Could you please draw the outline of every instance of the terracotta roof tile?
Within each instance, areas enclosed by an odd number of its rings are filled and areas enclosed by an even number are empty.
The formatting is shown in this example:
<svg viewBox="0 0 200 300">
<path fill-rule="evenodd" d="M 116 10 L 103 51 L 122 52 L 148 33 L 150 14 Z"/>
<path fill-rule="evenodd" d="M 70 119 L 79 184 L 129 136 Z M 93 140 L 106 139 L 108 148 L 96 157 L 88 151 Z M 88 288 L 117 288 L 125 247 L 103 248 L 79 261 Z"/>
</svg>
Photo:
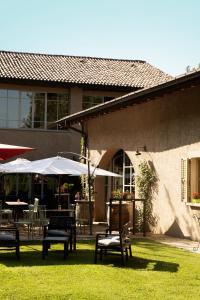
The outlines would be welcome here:
<svg viewBox="0 0 200 300">
<path fill-rule="evenodd" d="M 172 79 L 171 76 L 143 61 L 137 60 L 124 60 L 89 57 L 68 56 L 62 55 L 55 55 L 41 54 L 0 51 L 0 78 L 21 79 L 43 81 L 45 81 L 80 84 L 101 85 L 124 87 L 142 88 L 160 84 Z"/>
</svg>

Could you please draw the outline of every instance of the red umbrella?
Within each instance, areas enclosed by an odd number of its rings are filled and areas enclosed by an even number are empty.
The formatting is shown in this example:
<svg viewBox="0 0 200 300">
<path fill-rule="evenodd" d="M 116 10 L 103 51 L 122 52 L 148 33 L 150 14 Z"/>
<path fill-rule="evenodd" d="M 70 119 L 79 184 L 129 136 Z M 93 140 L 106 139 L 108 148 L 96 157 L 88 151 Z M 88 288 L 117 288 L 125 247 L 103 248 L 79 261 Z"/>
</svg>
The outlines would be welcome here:
<svg viewBox="0 0 200 300">
<path fill-rule="evenodd" d="M 14 156 L 16 156 L 24 153 L 27 152 L 34 150 L 34 148 L 18 146 L 14 145 L 0 144 L 0 160 L 5 160 Z"/>
</svg>

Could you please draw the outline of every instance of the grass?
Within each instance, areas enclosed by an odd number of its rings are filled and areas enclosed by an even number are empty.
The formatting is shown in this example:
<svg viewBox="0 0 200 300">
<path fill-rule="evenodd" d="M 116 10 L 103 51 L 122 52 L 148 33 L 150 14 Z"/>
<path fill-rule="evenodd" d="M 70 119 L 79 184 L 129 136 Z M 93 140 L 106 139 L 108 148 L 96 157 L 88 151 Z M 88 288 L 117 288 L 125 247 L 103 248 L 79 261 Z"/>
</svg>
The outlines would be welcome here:
<svg viewBox="0 0 200 300">
<path fill-rule="evenodd" d="M 120 257 L 117 255 L 109 255 L 103 259 L 103 263 L 99 263 L 95 266 L 93 262 L 94 254 L 94 243 L 89 241 L 81 242 L 77 244 L 77 252 L 70 254 L 66 260 L 63 260 L 63 256 L 62 245 L 53 245 L 48 257 L 43 261 L 41 257 L 41 244 L 32 243 L 21 246 L 21 260 L 17 261 L 14 253 L 10 251 L 0 251 L 0 299 L 30 299 L 61 299 L 65 300 L 84 299 L 98 300 L 117 299 L 154 299 L 184 299 L 193 300 L 200 299 L 200 258 L 199 254 L 190 253 L 183 250 L 164 245 L 147 239 L 133 239 L 133 258 L 129 260 L 125 268 L 121 267 L 120 262 Z"/>
</svg>

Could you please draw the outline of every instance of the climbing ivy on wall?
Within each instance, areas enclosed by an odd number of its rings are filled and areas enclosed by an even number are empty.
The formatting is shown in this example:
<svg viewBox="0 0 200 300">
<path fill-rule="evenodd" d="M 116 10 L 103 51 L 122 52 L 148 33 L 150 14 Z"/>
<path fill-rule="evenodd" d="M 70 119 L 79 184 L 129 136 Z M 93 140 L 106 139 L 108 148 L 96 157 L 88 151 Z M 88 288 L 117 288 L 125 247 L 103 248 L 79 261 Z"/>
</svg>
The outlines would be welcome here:
<svg viewBox="0 0 200 300">
<path fill-rule="evenodd" d="M 153 168 L 145 161 L 144 161 L 139 164 L 139 174 L 136 179 L 136 183 L 138 190 L 138 194 L 141 199 L 145 199 L 145 203 L 146 207 L 145 211 L 146 215 L 146 221 L 148 226 L 150 225 L 155 226 L 156 220 L 156 219 L 152 212 L 152 207 L 153 193 L 155 192 L 157 184 L 157 177 Z"/>
</svg>

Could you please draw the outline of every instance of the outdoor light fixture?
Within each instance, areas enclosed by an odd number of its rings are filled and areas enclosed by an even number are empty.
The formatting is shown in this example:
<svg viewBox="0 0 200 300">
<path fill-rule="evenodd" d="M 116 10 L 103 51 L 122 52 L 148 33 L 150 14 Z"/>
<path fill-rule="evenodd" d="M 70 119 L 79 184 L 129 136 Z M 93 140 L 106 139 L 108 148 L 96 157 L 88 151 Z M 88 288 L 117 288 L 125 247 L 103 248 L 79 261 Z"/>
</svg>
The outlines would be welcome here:
<svg viewBox="0 0 200 300">
<path fill-rule="evenodd" d="M 141 146 L 137 147 L 137 149 L 135 155 L 138 155 L 136 156 L 141 155 L 141 151 L 140 153 L 139 149 L 145 152 L 147 151 L 146 146 Z"/>
</svg>

